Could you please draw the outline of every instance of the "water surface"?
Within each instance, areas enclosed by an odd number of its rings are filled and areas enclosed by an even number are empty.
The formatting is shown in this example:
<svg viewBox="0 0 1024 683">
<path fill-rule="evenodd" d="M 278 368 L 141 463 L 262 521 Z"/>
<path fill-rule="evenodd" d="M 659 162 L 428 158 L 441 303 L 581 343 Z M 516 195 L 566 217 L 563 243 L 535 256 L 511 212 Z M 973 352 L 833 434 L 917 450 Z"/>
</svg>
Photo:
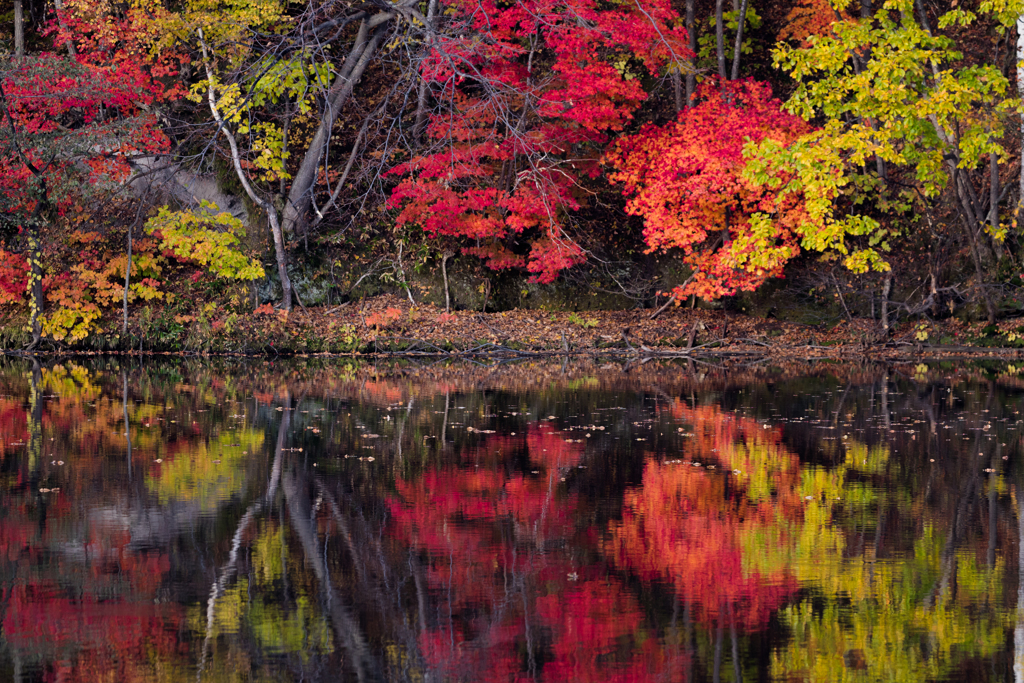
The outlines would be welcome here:
<svg viewBox="0 0 1024 683">
<path fill-rule="evenodd" d="M 1014 654 L 1024 648 L 1020 562 L 1024 473 L 1020 417 L 1024 387 L 1014 367 L 712 369 L 675 366 L 570 365 L 360 367 L 307 361 L 122 363 L 67 360 L 38 364 L 13 360 L 0 367 L 0 681 L 854 681 L 1015 680 Z"/>
</svg>

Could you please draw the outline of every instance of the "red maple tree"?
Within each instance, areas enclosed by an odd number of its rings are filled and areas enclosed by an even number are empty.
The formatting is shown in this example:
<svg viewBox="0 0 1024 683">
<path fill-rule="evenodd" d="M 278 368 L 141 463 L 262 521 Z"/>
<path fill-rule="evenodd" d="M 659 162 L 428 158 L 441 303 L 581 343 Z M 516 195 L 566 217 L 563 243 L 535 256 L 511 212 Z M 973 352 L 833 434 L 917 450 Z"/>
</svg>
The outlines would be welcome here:
<svg viewBox="0 0 1024 683">
<path fill-rule="evenodd" d="M 568 231 L 567 215 L 581 207 L 582 176 L 599 174 L 598 157 L 610 138 L 621 131 L 646 97 L 640 74 L 653 74 L 688 55 L 686 36 L 670 3 L 660 0 L 639 4 L 633 1 L 607 5 L 591 0 L 532 0 L 510 4 L 459 0 L 445 8 L 450 20 L 465 27 L 439 36 L 421 67 L 421 75 L 431 86 L 439 105 L 425 130 L 433 145 L 424 153 L 394 167 L 389 173 L 403 177 L 391 196 L 391 206 L 401 208 L 397 225 L 418 225 L 430 236 L 461 240 L 463 253 L 478 255 L 494 270 L 523 267 L 540 283 L 552 283 L 562 271 L 584 260 L 584 251 Z"/>
</svg>

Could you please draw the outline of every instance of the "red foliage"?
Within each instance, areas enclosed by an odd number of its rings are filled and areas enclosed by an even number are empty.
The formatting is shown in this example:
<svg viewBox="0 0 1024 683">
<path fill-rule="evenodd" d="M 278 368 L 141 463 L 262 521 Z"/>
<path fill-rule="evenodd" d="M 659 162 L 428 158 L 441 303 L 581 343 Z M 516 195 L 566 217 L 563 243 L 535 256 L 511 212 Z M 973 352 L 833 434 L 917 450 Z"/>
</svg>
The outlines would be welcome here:
<svg viewBox="0 0 1024 683">
<path fill-rule="evenodd" d="M 547 423 L 531 425 L 527 436 L 493 436 L 463 458 L 474 467 L 433 471 L 412 482 L 396 482 L 401 499 L 391 503 L 393 534 L 427 556 L 426 587 L 443 595 L 447 617 L 419 635 L 420 649 L 432 672 L 444 680 L 541 681 L 634 681 L 679 680 L 686 654 L 679 650 L 668 650 L 649 632 L 641 606 L 625 585 L 599 565 L 581 565 L 559 551 L 577 532 L 577 496 L 559 490 L 563 473 L 581 462 L 583 446 L 569 442 Z M 507 473 L 507 468 L 525 448 L 529 454 L 531 473 Z"/>
<path fill-rule="evenodd" d="M 395 307 L 389 307 L 382 311 L 377 311 L 366 316 L 365 321 L 366 326 L 378 329 L 383 329 L 388 327 L 402 317 L 402 310 Z"/>
<path fill-rule="evenodd" d="M 36 208 L 54 208 L 59 215 L 80 209 L 97 194 L 117 188 L 131 175 L 129 161 L 132 156 L 166 152 L 170 143 L 151 111 L 154 104 L 182 93 L 175 79 L 162 79 L 175 73 L 179 58 L 149 50 L 152 40 L 146 39 L 138 21 L 115 15 L 108 4 L 70 3 L 65 20 L 66 31 L 58 31 L 56 51 L 37 53 L 9 62 L 0 76 L 0 98 L 5 108 L 4 133 L 0 134 L 0 209 L 25 228 L 40 229 Z M 0 303 L 15 300 L 25 289 L 25 267 L 21 258 L 4 253 L 0 267 Z M 74 41 L 77 49 L 74 58 L 62 54 L 64 41 Z"/>
<path fill-rule="evenodd" d="M 565 216 L 579 208 L 580 172 L 596 173 L 595 159 L 611 135 L 621 131 L 646 96 L 635 70 L 655 73 L 669 62 L 688 55 L 685 32 L 678 26 L 678 17 L 667 1 L 604 4 L 591 0 L 531 0 L 515 3 L 459 0 L 445 9 L 456 29 L 436 41 L 421 70 L 446 110 L 431 117 L 426 135 L 436 143 L 433 150 L 396 166 L 390 173 L 404 177 L 393 192 L 390 205 L 401 208 L 398 225 L 419 225 L 428 235 L 467 239 L 473 243 L 462 251 L 483 258 L 491 269 L 525 267 L 537 282 L 552 283 L 561 271 L 583 261 L 585 251 L 567 234 Z M 516 245 L 529 244 L 527 253 Z"/>
<path fill-rule="evenodd" d="M 21 300 L 25 293 L 28 279 L 29 265 L 24 256 L 0 248 L 0 304 L 12 303 Z"/>
<path fill-rule="evenodd" d="M 620 140 L 605 161 L 616 168 L 610 178 L 624 184 L 628 213 L 645 218 L 644 237 L 650 251 L 681 248 L 694 277 L 673 292 L 680 298 L 691 294 L 710 299 L 755 289 L 768 278 L 781 276 L 784 264 L 801 251 L 795 229 L 806 215 L 802 201 L 790 195 L 781 200 L 769 185 L 743 177 L 743 145 L 770 138 L 786 145 L 810 129 L 802 119 L 782 111 L 780 102 L 772 97 L 768 84 L 745 81 L 703 86 L 698 93 L 699 105 L 681 112 L 677 121 L 662 127 L 647 125 L 637 134 Z M 750 221 L 756 213 L 773 214 L 772 235 L 754 235 Z"/>
</svg>

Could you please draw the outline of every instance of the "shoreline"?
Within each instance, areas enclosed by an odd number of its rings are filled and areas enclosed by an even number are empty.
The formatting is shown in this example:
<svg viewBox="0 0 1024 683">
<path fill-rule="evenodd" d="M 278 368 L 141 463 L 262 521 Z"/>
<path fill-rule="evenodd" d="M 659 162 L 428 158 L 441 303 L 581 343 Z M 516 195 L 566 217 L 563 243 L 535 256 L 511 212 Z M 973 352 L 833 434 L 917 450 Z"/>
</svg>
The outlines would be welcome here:
<svg viewBox="0 0 1024 683">
<path fill-rule="evenodd" d="M 385 295 L 332 307 L 300 309 L 287 313 L 264 306 L 244 314 L 216 311 L 208 315 L 154 316 L 150 308 L 132 312 L 126 335 L 119 320 L 106 321 L 100 331 L 74 343 L 47 341 L 28 351 L 24 321 L 12 315 L 0 323 L 0 350 L 7 355 L 56 356 L 87 355 L 134 355 L 380 358 L 492 358 L 499 359 L 591 356 L 627 360 L 662 359 L 747 359 L 876 361 L 925 360 L 990 357 L 1008 360 L 1024 357 L 1024 318 L 1006 319 L 995 326 L 952 319 L 930 322 L 903 322 L 883 334 L 878 323 L 869 319 L 847 319 L 834 324 L 814 324 L 707 309 L 670 309 L 653 319 L 651 310 L 566 312 L 523 309 L 502 312 L 456 311 L 448 313 L 434 305 L 416 305 L 394 296 Z"/>
</svg>

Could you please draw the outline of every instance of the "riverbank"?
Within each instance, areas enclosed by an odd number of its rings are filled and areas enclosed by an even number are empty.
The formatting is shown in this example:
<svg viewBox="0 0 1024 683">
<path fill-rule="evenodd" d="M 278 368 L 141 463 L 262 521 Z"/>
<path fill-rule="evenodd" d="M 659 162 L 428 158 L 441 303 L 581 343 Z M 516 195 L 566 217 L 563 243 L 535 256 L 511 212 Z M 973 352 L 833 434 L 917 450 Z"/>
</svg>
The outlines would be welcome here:
<svg viewBox="0 0 1024 683">
<path fill-rule="evenodd" d="M 207 308 L 189 316 L 145 308 L 130 317 L 126 333 L 120 320 L 111 321 L 97 333 L 75 343 L 45 341 L 37 352 L 153 352 L 231 354 L 460 354 L 464 355 L 591 354 L 642 356 L 698 355 L 773 356 L 792 358 L 888 358 L 961 354 L 1015 357 L 1024 353 L 1024 318 L 1007 319 L 995 326 L 956 320 L 902 323 L 884 333 L 878 322 L 867 319 L 846 319 L 835 325 L 812 325 L 714 310 L 671 308 L 653 319 L 651 310 L 568 312 L 521 310 L 492 313 L 462 310 L 448 313 L 432 304 L 416 305 L 392 295 L 383 295 L 332 307 L 313 307 L 284 312 L 265 305 L 245 315 Z M 6 350 L 22 350 L 27 342 L 24 320 L 11 316 L 0 325 L 0 342 Z"/>
</svg>

